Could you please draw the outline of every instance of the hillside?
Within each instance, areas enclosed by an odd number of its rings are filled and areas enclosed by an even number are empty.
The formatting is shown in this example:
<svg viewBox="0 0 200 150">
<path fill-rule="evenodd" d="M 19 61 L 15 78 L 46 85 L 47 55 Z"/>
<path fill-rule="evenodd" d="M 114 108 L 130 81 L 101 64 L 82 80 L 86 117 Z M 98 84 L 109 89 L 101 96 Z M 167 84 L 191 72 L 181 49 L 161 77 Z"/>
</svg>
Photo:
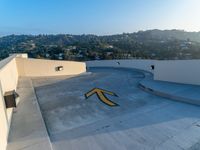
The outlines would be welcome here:
<svg viewBox="0 0 200 150">
<path fill-rule="evenodd" d="M 107 59 L 128 59 L 137 58 L 160 59 L 200 59 L 200 32 L 186 32 L 182 30 L 148 30 L 146 31 L 141 31 L 133 33 L 126 33 L 115 35 L 106 36 L 86 35 L 71 35 L 67 34 L 51 35 L 13 35 L 5 36 L 0 38 L 0 58 L 4 58 L 8 56 L 9 53 L 24 52 L 28 53 L 30 57 L 51 59 L 80 60 Z"/>
</svg>

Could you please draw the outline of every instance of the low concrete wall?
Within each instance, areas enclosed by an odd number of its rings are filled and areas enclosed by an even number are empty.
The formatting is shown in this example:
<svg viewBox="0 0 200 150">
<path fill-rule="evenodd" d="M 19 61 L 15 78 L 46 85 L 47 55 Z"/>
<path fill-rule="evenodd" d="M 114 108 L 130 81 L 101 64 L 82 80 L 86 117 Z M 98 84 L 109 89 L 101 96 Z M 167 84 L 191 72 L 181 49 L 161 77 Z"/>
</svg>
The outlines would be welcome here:
<svg viewBox="0 0 200 150">
<path fill-rule="evenodd" d="M 15 57 L 19 57 L 17 55 L 13 55 L 9 57 L 0 62 L 0 79 L 1 83 L 0 96 L 0 121 L 1 119 L 0 128 L 0 149 L 2 150 L 6 149 L 7 141 L 7 139 L 9 131 L 12 115 L 13 110 L 12 108 L 6 109 L 5 104 L 4 98 L 3 96 L 6 91 L 16 90 L 18 79 L 18 72 L 17 70 Z"/>
<path fill-rule="evenodd" d="M 86 63 L 88 68 L 89 67 L 116 67 L 129 68 L 133 68 L 142 70 L 147 71 L 153 73 L 153 70 L 151 69 L 151 65 L 154 65 L 155 61 L 156 60 L 103 60 L 101 61 L 87 61 Z"/>
<path fill-rule="evenodd" d="M 0 138 L 1 136 L 0 143 L 0 148 L 1 150 L 5 150 L 7 145 L 8 130 L 9 130 L 7 117 L 5 105 L 3 95 L 2 90 L 0 90 L 0 121 L 1 119 L 0 128 Z"/>
<path fill-rule="evenodd" d="M 167 60 L 169 61 L 161 60 L 104 60 L 100 61 L 90 61 L 86 62 L 88 68 L 89 67 L 116 67 L 129 68 L 133 68 L 142 70 L 150 72 L 154 74 L 154 80 L 166 81 L 171 82 L 187 84 L 200 85 L 200 60 Z M 151 65 L 154 65 L 154 70 L 152 70 Z"/>
<path fill-rule="evenodd" d="M 154 76 L 154 80 L 157 80 L 166 81 L 179 83 L 188 84 L 200 85 L 200 60 L 170 60 L 168 61 L 156 61 L 155 64 Z"/>
<path fill-rule="evenodd" d="M 80 74 L 86 72 L 86 64 L 81 62 L 65 61 L 56 61 L 50 60 L 32 59 L 20 58 L 16 58 L 17 65 L 18 71 L 20 76 L 39 77 L 44 76 L 49 76 L 68 75 L 75 75 Z M 63 66 L 63 70 L 61 71 L 56 71 L 56 67 L 58 67 L 59 66 Z"/>
</svg>

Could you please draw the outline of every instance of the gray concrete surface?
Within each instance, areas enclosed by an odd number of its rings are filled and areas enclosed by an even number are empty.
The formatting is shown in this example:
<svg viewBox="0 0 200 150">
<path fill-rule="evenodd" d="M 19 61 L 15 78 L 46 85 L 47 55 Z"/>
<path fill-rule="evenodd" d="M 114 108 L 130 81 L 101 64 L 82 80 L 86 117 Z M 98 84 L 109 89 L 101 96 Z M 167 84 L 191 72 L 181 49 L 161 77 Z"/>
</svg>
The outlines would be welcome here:
<svg viewBox="0 0 200 150">
<path fill-rule="evenodd" d="M 144 78 L 143 74 L 133 70 L 123 69 L 101 68 L 94 68 L 90 70 L 92 74 L 75 77 L 47 78 L 42 78 L 32 79 L 33 83 L 47 128 L 51 139 L 53 150 L 113 150 L 111 149 L 120 150 L 177 150 L 196 150 L 200 149 L 200 107 L 198 106 L 172 101 L 168 99 L 149 94 L 139 89 L 138 86 L 139 82 Z M 118 97 L 107 96 L 113 101 L 120 105 L 117 107 L 110 107 L 101 102 L 95 95 L 86 100 L 84 94 L 95 87 L 105 89 L 116 93 Z"/>
<path fill-rule="evenodd" d="M 18 85 L 17 92 L 20 96 L 20 102 L 15 110 L 13 114 L 11 125 L 10 132 L 8 140 L 7 150 L 51 150 L 52 148 L 50 140 L 40 111 L 32 84 L 31 79 L 27 78 L 20 78 L 19 81 Z"/>
</svg>

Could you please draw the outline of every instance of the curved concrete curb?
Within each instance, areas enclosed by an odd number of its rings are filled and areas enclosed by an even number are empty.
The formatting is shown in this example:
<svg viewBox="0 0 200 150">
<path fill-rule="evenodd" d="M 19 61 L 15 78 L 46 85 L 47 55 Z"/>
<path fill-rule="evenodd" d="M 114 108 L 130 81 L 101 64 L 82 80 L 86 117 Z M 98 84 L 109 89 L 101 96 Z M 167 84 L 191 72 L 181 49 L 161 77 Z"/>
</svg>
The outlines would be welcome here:
<svg viewBox="0 0 200 150">
<path fill-rule="evenodd" d="M 173 95 L 169 93 L 160 91 L 157 90 L 152 88 L 152 87 L 147 86 L 141 82 L 140 82 L 138 86 L 138 87 L 146 92 L 159 96 L 170 99 L 176 101 L 182 102 L 194 105 L 196 105 L 200 106 L 200 99 L 199 101 L 194 99 L 191 99 L 186 97 L 182 97 L 177 95 Z"/>
</svg>

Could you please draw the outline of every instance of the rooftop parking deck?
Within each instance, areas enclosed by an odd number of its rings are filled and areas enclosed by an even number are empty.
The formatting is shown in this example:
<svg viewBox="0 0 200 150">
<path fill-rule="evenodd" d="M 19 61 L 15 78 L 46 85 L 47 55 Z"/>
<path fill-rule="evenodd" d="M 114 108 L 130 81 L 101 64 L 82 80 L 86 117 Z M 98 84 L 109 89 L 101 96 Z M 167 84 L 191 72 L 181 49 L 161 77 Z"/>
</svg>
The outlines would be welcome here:
<svg viewBox="0 0 200 150">
<path fill-rule="evenodd" d="M 144 149 L 149 150 L 154 149 L 163 150 L 183 150 L 194 150 L 200 148 L 200 107 L 198 106 L 174 101 L 147 93 L 140 89 L 138 85 L 144 78 L 144 73 L 132 69 L 98 68 L 91 68 L 87 74 L 76 76 L 71 76 L 40 78 L 32 78 L 33 85 L 48 132 L 53 150 L 94 150 L 108 150 L 112 149 L 121 150 L 142 150 Z M 115 93 L 119 97 L 105 94 L 108 99 L 118 104 L 119 106 L 111 107 L 101 102 L 95 94 L 86 99 L 84 95 L 93 88 L 101 88 Z M 12 122 L 9 145 L 17 141 L 14 137 L 20 135 L 15 132 L 20 125 L 20 121 L 15 118 Z M 35 145 L 30 145 L 20 149 L 28 149 Z M 19 107 L 24 103 L 20 103 L 18 109 L 25 109 L 25 107 Z M 31 126 L 31 122 L 27 122 L 27 129 Z M 24 133 L 23 139 L 29 136 Z"/>
</svg>

